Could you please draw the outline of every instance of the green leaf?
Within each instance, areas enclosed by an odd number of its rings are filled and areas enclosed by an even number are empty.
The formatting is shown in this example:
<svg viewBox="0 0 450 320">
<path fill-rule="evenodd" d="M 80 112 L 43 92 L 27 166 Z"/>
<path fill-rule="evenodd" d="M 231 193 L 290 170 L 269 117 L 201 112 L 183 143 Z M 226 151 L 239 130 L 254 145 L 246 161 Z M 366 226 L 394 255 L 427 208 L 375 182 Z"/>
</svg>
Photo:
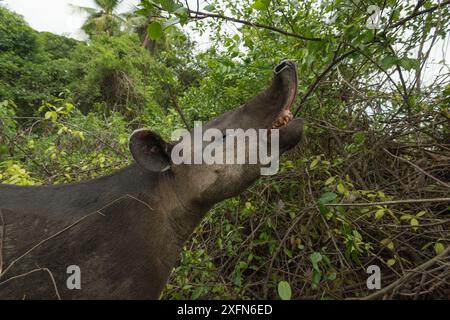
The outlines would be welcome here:
<svg viewBox="0 0 450 320">
<path fill-rule="evenodd" d="M 191 299 L 191 300 L 195 300 L 199 298 L 202 294 L 204 290 L 204 288 L 203 287 L 199 287 L 197 288 L 196 288 L 192 294 Z"/>
<path fill-rule="evenodd" d="M 318 201 L 318 207 L 321 214 L 326 215 L 330 212 L 330 209 L 324 205 L 321 201 Z"/>
<path fill-rule="evenodd" d="M 255 1 L 251 6 L 251 8 L 258 10 L 264 10 L 268 8 L 267 4 L 262 1 L 258 0 L 259 1 Z"/>
<path fill-rule="evenodd" d="M 396 263 L 396 259 L 390 259 L 387 261 L 387 265 L 391 267 L 392 266 Z"/>
<path fill-rule="evenodd" d="M 175 8 L 175 2 L 172 0 L 158 0 L 158 1 L 163 9 L 164 10 L 168 12 L 173 12 L 173 11 Z"/>
<path fill-rule="evenodd" d="M 208 5 L 203 8 L 205 11 L 212 12 L 216 10 L 214 9 L 216 9 L 214 5 Z"/>
<path fill-rule="evenodd" d="M 375 215 L 375 219 L 379 220 L 380 219 L 384 216 L 385 212 L 385 210 L 384 209 L 380 209 L 376 211 Z"/>
<path fill-rule="evenodd" d="M 292 291 L 290 286 L 288 282 L 284 281 L 280 281 L 278 284 L 278 291 L 279 297 L 283 300 L 290 300 L 292 295 Z"/>
<path fill-rule="evenodd" d="M 403 68 L 408 71 L 413 70 L 411 69 L 416 69 L 418 68 L 420 64 L 418 60 L 417 59 L 407 58 L 403 58 L 399 60 L 398 61 L 397 63 Z"/>
<path fill-rule="evenodd" d="M 337 194 L 336 194 L 332 192 L 327 192 L 323 194 L 319 200 L 320 203 L 324 204 L 331 203 L 337 198 Z"/>
<path fill-rule="evenodd" d="M 179 15 L 184 16 L 188 14 L 187 8 L 183 7 L 185 6 L 181 6 L 177 8 L 174 12 L 174 14 Z"/>
<path fill-rule="evenodd" d="M 337 191 L 342 194 L 344 194 L 346 190 L 344 185 L 341 183 L 339 183 L 337 187 Z"/>
<path fill-rule="evenodd" d="M 363 132 L 358 132 L 354 134 L 353 137 L 355 143 L 360 144 L 364 142 L 365 138 L 365 136 Z"/>
<path fill-rule="evenodd" d="M 310 259 L 312 263 L 314 269 L 318 271 L 320 271 L 319 266 L 318 268 L 318 264 L 321 260 L 322 262 L 322 255 L 318 252 L 314 252 L 314 253 L 310 255 Z"/>
<path fill-rule="evenodd" d="M 425 215 L 426 213 L 426 211 L 421 211 L 415 215 L 417 216 L 415 217 L 421 217 Z"/>
<path fill-rule="evenodd" d="M 397 63 L 397 57 L 391 55 L 387 55 L 381 60 L 380 64 L 383 69 L 386 70 L 388 69 Z"/>
<path fill-rule="evenodd" d="M 312 280 L 312 286 L 313 288 L 317 288 L 318 284 L 319 284 L 322 277 L 322 273 L 319 271 L 315 270 L 313 271 Z"/>
<path fill-rule="evenodd" d="M 436 242 L 435 247 L 434 245 L 434 249 L 437 255 L 441 254 L 444 250 L 445 249 L 444 245 L 440 242 Z"/>
<path fill-rule="evenodd" d="M 149 26 L 147 31 L 150 38 L 150 39 L 155 40 L 160 39 L 162 35 L 162 26 L 159 22 L 155 21 L 149 25 Z"/>
<path fill-rule="evenodd" d="M 45 113 L 45 119 L 51 119 L 52 122 L 56 122 L 57 118 L 58 118 L 58 114 L 54 111 L 49 111 Z"/>
<path fill-rule="evenodd" d="M 385 246 L 391 250 L 395 249 L 394 248 L 394 244 L 391 239 L 387 238 L 382 240 L 381 239 L 380 243 Z"/>
<path fill-rule="evenodd" d="M 317 167 L 318 162 L 319 164 L 320 158 L 317 158 L 311 162 L 310 167 L 309 165 L 310 170 L 312 170 Z"/>
<path fill-rule="evenodd" d="M 325 186 L 327 186 L 331 184 L 335 181 L 335 177 L 331 176 L 333 177 L 328 178 L 325 182 Z"/>
</svg>

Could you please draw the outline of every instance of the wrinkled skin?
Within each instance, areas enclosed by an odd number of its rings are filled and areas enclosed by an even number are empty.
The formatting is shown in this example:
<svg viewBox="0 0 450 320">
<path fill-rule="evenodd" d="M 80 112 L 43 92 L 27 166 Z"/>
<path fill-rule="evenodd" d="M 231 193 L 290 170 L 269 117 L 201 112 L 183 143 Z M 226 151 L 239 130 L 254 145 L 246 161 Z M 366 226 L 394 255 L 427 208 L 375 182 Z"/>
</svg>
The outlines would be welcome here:
<svg viewBox="0 0 450 320">
<path fill-rule="evenodd" d="M 214 204 L 240 193 L 260 176 L 260 165 L 172 164 L 170 154 L 173 145 L 165 142 L 156 134 L 148 130 L 138 130 L 130 137 L 130 150 L 136 163 L 111 175 L 76 184 L 35 187 L 0 185 L 0 235 L 2 240 L 0 287 L 0 299 L 157 299 L 161 292 L 185 242 L 206 213 Z M 272 85 L 243 106 L 230 111 L 204 125 L 203 129 L 216 128 L 223 132 L 227 129 L 261 129 L 280 128 L 280 153 L 289 150 L 299 142 L 302 129 L 302 119 L 292 120 L 290 110 L 296 94 L 297 78 L 295 64 L 286 60 L 275 68 Z M 78 265 L 81 270 L 81 290 L 69 290 L 65 284 L 69 275 L 66 271 L 69 265 Z"/>
</svg>

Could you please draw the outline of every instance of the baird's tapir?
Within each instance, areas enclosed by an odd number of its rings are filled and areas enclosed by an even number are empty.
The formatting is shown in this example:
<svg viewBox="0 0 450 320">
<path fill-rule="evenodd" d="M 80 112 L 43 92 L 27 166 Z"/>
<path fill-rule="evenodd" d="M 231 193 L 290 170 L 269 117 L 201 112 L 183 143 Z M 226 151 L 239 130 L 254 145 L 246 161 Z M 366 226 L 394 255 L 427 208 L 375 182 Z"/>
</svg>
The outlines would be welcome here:
<svg viewBox="0 0 450 320">
<path fill-rule="evenodd" d="M 260 177 L 260 164 L 176 164 L 171 161 L 172 144 L 165 142 L 158 134 L 146 129 L 139 129 L 130 136 L 129 147 L 135 163 L 110 175 L 79 183 L 48 186 L 26 186 L 0 185 L 0 299 L 158 299 L 184 244 L 204 216 L 213 205 L 227 198 L 238 195 Z M 297 74 L 295 62 L 286 60 L 275 66 L 272 84 L 244 105 L 231 110 L 205 124 L 203 129 L 214 128 L 224 132 L 228 129 L 277 129 L 279 136 L 279 150 L 280 154 L 294 147 L 301 140 L 303 121 L 299 118 L 293 119 L 290 111 L 297 93 Z M 71 274 L 67 272 L 68 266 L 78 266 L 81 278 L 80 288 L 74 288 L 67 284 Z"/>
</svg>

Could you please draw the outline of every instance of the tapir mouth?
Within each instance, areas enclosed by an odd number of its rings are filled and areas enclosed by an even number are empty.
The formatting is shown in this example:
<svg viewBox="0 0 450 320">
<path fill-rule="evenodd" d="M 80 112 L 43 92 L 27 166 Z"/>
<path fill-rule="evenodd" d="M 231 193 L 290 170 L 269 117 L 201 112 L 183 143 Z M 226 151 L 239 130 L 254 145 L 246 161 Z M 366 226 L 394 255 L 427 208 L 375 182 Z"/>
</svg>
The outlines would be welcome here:
<svg viewBox="0 0 450 320">
<path fill-rule="evenodd" d="M 293 119 L 293 115 L 291 111 L 291 108 L 295 100 L 297 92 L 297 70 L 295 62 L 290 60 L 284 60 L 274 68 L 274 72 L 276 76 L 282 76 L 282 73 L 290 72 L 293 81 L 290 84 L 288 89 L 287 98 L 285 103 L 281 110 L 272 123 L 271 129 L 278 129 L 284 127 Z"/>
</svg>

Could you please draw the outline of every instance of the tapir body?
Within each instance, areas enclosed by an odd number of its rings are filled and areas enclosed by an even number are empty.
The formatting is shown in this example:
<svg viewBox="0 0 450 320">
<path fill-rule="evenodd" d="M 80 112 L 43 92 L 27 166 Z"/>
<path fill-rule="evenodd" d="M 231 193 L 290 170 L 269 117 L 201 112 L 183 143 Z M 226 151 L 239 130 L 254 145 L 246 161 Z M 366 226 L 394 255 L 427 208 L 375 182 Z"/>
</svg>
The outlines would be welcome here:
<svg viewBox="0 0 450 320">
<path fill-rule="evenodd" d="M 0 299 L 158 299 L 185 242 L 206 213 L 214 204 L 241 193 L 260 176 L 260 166 L 246 164 L 224 165 L 174 165 L 170 159 L 171 146 L 150 130 L 138 130 L 130 137 L 130 150 L 136 163 L 110 175 L 86 182 L 63 185 L 30 187 L 6 185 L 0 185 Z M 275 75 L 271 86 L 244 105 L 228 112 L 206 124 L 205 128 L 216 128 L 222 131 L 235 128 L 248 129 L 269 129 L 280 128 L 280 152 L 284 152 L 297 144 L 300 139 L 302 128 L 301 118 L 293 120 L 289 110 L 295 98 L 297 82 L 295 63 L 284 60 L 275 70 Z"/>
</svg>

